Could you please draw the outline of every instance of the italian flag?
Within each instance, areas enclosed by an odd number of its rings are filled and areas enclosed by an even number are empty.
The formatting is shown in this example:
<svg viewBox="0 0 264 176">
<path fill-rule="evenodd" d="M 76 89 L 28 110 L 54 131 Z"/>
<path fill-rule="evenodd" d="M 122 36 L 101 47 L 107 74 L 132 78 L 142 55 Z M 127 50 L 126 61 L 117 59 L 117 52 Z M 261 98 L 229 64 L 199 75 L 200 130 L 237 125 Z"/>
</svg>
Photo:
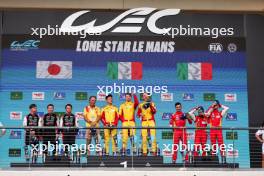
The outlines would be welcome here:
<svg viewBox="0 0 264 176">
<path fill-rule="evenodd" d="M 212 80 L 212 64 L 210 63 L 178 63 L 177 66 L 177 78 L 180 80 Z"/>
<path fill-rule="evenodd" d="M 141 80 L 142 78 L 142 63 L 140 62 L 108 62 L 107 65 L 107 76 L 112 79 L 119 79 L 136 80 Z"/>
</svg>

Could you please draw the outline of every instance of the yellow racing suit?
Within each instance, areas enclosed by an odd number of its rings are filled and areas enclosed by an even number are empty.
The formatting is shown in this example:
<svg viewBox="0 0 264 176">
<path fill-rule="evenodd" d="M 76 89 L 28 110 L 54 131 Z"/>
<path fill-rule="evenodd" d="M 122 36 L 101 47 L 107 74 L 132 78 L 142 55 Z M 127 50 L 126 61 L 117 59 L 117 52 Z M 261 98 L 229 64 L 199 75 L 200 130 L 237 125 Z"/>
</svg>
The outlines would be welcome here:
<svg viewBox="0 0 264 176">
<path fill-rule="evenodd" d="M 95 143 L 98 144 L 99 144 L 100 130 L 101 129 L 93 129 L 90 127 L 94 127 L 99 128 L 99 122 L 101 114 L 100 109 L 100 108 L 96 106 L 92 107 L 90 106 L 86 106 L 84 109 L 84 113 L 83 113 L 85 121 L 86 121 L 86 127 L 91 128 L 86 130 L 86 140 L 87 148 L 88 150 L 88 145 L 91 144 L 92 137 L 95 137 Z M 91 151 L 87 151 L 88 155 L 90 152 Z M 93 125 L 91 124 L 94 123 Z"/>
<path fill-rule="evenodd" d="M 139 104 L 138 112 L 137 113 L 138 117 L 141 117 L 142 123 L 142 127 L 155 127 L 155 120 L 154 115 L 156 112 L 156 108 L 154 103 L 152 102 L 145 102 L 145 101 Z M 147 155 L 148 148 L 147 144 L 148 142 L 148 138 L 149 136 L 151 140 L 151 144 L 152 152 L 155 156 L 157 148 L 156 141 L 156 130 L 154 129 L 142 129 L 142 143 L 143 155 Z"/>
<path fill-rule="evenodd" d="M 135 127 L 135 120 L 134 116 L 136 107 L 137 109 L 138 103 L 139 103 L 136 95 L 135 94 L 133 95 L 134 101 L 135 102 L 127 102 L 127 101 L 120 105 L 119 112 L 119 117 L 122 122 L 122 127 Z M 127 142 L 129 136 L 130 137 L 132 146 L 132 149 L 134 149 L 134 137 L 136 132 L 135 129 L 123 129 L 122 132 L 122 147 L 123 151 L 126 151 L 127 146 Z"/>
<path fill-rule="evenodd" d="M 102 110 L 101 120 L 105 127 L 116 127 L 118 123 L 118 109 L 116 106 L 110 105 L 106 105 Z M 108 154 L 109 156 L 109 147 L 110 137 L 112 141 L 112 151 L 114 154 L 117 150 L 117 129 L 104 129 L 105 150 L 107 156 Z"/>
</svg>

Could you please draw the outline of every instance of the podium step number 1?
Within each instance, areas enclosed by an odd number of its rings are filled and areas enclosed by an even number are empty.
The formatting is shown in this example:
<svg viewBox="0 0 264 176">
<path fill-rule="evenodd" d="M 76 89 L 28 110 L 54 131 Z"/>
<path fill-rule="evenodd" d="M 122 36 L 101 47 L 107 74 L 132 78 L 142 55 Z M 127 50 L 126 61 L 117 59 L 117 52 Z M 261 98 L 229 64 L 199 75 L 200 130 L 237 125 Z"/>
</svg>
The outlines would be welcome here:
<svg viewBox="0 0 264 176">
<path fill-rule="evenodd" d="M 125 162 L 121 162 L 120 165 L 123 165 L 125 169 L 126 167 L 127 169 L 127 161 L 123 161 Z"/>
</svg>

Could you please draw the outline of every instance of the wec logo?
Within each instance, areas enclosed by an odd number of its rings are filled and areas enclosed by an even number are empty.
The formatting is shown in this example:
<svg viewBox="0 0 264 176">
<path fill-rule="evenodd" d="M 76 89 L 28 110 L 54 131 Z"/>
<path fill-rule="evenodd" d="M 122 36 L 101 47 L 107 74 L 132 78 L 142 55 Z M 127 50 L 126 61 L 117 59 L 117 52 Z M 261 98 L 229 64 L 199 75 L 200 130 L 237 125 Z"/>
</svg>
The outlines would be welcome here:
<svg viewBox="0 0 264 176">
<path fill-rule="evenodd" d="M 147 8 L 136 8 L 128 10 L 124 12 L 112 20 L 102 25 L 95 26 L 96 19 L 86 24 L 81 25 L 77 26 L 73 26 L 73 23 L 81 16 L 91 11 L 87 10 L 83 10 L 75 13 L 66 18 L 63 22 L 60 29 L 61 32 L 66 32 L 70 33 L 84 31 L 87 33 L 92 33 L 96 34 L 98 33 L 102 33 L 111 29 L 111 32 L 116 33 L 139 33 L 143 27 L 139 25 L 143 23 L 144 23 L 147 18 L 147 23 L 146 23 L 149 30 L 153 33 L 158 34 L 162 34 L 164 35 L 169 32 L 173 28 L 158 28 L 156 25 L 157 20 L 165 16 L 175 15 L 179 14 L 180 10 L 181 9 L 167 9 L 158 11 L 152 14 L 151 13 L 157 9 L 155 8 L 149 8 L 145 7 Z M 115 27 L 116 28 L 110 29 L 113 27 L 120 22 L 119 26 Z M 146 16 L 148 15 L 151 14 L 148 19 Z M 122 24 L 126 24 L 123 27 Z M 133 24 L 129 26 L 127 24 Z"/>
<path fill-rule="evenodd" d="M 19 41 L 13 41 L 10 45 L 10 49 L 14 51 L 18 51 L 18 50 L 22 51 L 26 51 L 30 49 L 38 49 L 40 41 L 41 40 L 28 40 L 22 43 L 17 42 Z"/>
</svg>

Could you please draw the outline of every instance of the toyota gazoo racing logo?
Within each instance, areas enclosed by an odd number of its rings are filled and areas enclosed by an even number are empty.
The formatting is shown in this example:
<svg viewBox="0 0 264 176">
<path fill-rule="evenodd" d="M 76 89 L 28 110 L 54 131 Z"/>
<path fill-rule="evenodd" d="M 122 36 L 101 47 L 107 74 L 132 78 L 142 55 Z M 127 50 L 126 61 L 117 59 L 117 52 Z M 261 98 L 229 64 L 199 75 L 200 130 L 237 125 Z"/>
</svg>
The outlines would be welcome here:
<svg viewBox="0 0 264 176">
<path fill-rule="evenodd" d="M 179 14 L 180 9 L 169 9 L 161 10 L 154 12 L 157 8 L 150 8 L 146 7 L 144 8 L 136 8 L 128 10 L 119 15 L 112 20 L 106 23 L 101 25 L 95 26 L 96 19 L 85 24 L 77 26 L 73 26 L 73 23 L 81 16 L 85 14 L 91 12 L 88 10 L 84 10 L 74 13 L 66 18 L 63 22 L 60 28 L 60 32 L 70 33 L 74 33 L 78 32 L 83 31 L 90 34 L 94 33 L 95 34 L 102 33 L 111 29 L 111 33 L 139 33 L 142 28 L 142 24 L 147 20 L 146 24 L 148 29 L 153 33 L 160 34 L 164 35 L 169 33 L 173 28 L 158 28 L 156 25 L 157 20 L 161 18 L 166 16 L 175 15 Z M 132 24 L 129 27 L 128 24 Z M 147 18 L 148 14 L 150 16 Z M 113 26 L 118 25 L 115 27 Z"/>
<path fill-rule="evenodd" d="M 41 40 L 26 40 L 28 41 L 21 42 L 17 41 L 13 41 L 10 45 L 10 50 L 15 51 L 26 51 L 30 49 L 38 49 L 40 41 Z"/>
</svg>

